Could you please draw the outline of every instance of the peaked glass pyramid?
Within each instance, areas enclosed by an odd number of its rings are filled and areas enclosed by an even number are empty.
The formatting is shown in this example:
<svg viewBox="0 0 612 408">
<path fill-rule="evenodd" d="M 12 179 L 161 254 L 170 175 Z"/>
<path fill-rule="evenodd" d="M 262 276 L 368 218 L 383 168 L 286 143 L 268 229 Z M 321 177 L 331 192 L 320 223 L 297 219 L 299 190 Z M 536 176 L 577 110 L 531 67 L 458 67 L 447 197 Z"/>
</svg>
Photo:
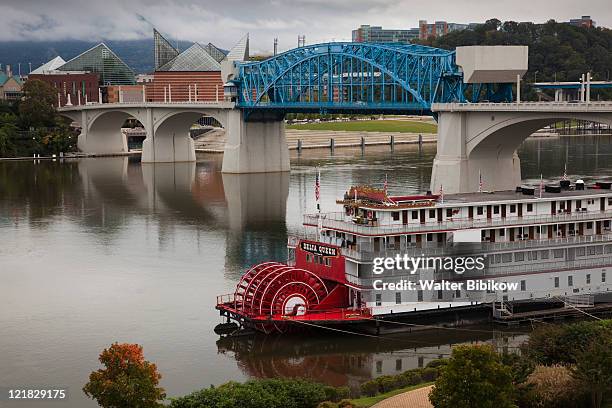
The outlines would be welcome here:
<svg viewBox="0 0 612 408">
<path fill-rule="evenodd" d="M 64 71 L 90 71 L 100 74 L 100 83 L 103 85 L 130 85 L 135 84 L 135 76 L 133 71 L 115 54 L 108 48 L 105 44 L 101 43 L 67 62 L 57 69 Z"/>
</svg>

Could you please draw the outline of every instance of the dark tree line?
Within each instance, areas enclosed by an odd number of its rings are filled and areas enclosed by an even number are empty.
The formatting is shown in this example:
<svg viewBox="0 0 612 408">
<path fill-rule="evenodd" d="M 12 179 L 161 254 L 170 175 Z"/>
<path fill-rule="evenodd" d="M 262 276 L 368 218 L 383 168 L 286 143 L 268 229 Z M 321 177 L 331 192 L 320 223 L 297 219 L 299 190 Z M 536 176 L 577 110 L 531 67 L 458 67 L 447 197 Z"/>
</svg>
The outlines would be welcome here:
<svg viewBox="0 0 612 408">
<path fill-rule="evenodd" d="M 578 27 L 565 23 L 559 23 L 551 20 L 543 24 L 536 24 L 528 22 L 519 23 L 512 21 L 501 22 L 497 19 L 492 19 L 473 29 L 452 32 L 444 36 L 421 41 L 421 44 L 452 50 L 458 46 L 481 45 L 529 45 L 529 70 L 523 79 L 527 83 L 550 81 L 578 81 L 583 73 L 590 71 L 594 80 L 609 80 L 612 68 L 612 30 L 600 27 L 594 28 Z M 612 95 L 610 90 L 592 90 L 592 98 L 611 99 Z M 532 100 L 538 97 L 530 87 L 526 87 L 524 95 Z"/>
</svg>

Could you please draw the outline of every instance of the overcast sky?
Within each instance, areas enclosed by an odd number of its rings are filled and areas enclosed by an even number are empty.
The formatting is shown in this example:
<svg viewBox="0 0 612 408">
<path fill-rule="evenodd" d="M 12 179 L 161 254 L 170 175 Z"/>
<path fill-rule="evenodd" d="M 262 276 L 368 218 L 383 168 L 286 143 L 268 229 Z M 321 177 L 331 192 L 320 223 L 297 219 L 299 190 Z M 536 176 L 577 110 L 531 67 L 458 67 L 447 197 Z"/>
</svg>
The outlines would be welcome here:
<svg viewBox="0 0 612 408">
<path fill-rule="evenodd" d="M 306 43 L 313 43 L 334 40 L 351 40 L 351 30 L 362 24 L 381 25 L 385 28 L 409 28 L 418 26 L 418 20 L 445 20 L 449 22 L 480 22 L 493 17 L 506 20 L 544 22 L 552 18 L 562 22 L 583 15 L 591 15 L 598 25 L 612 26 L 612 0 L 434 0 L 425 1 L 405 0 L 95 0 L 0 0 L 0 40 L 48 40 L 71 39 L 95 40 L 108 39 L 135 39 L 151 37 L 153 25 L 169 38 L 203 42 L 210 41 L 223 48 L 229 48 L 246 32 L 250 33 L 252 53 L 270 52 L 274 37 L 279 37 L 279 50 L 296 47 L 298 34 L 306 34 Z"/>
</svg>

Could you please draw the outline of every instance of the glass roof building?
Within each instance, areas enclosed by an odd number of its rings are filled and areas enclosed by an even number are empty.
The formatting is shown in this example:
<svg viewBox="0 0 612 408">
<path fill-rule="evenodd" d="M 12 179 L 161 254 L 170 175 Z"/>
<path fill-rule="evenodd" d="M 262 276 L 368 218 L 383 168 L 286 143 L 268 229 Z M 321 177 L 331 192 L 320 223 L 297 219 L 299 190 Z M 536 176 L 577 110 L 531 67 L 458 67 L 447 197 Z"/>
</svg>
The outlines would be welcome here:
<svg viewBox="0 0 612 408">
<path fill-rule="evenodd" d="M 86 71 L 98 73 L 100 76 L 100 85 L 131 85 L 135 84 L 135 73 L 111 50 L 105 44 L 101 43 L 70 60 L 57 69 L 64 71 Z"/>
<path fill-rule="evenodd" d="M 154 43 L 155 69 L 156 71 L 161 67 L 169 62 L 179 55 L 179 51 L 174 47 L 154 28 Z"/>
</svg>

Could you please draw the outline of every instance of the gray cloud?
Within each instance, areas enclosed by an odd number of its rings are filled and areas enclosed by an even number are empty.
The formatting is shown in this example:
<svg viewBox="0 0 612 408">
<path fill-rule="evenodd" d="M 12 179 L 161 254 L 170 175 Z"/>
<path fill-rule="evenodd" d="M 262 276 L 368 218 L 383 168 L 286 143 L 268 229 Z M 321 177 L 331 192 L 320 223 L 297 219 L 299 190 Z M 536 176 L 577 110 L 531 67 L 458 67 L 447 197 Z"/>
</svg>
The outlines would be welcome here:
<svg viewBox="0 0 612 408">
<path fill-rule="evenodd" d="M 409 0 L 153 0 L 3 0 L 0 4 L 0 40 L 28 40 L 32 41 L 66 39 L 103 40 L 134 39 L 150 37 L 152 25 L 170 38 L 204 42 L 210 41 L 222 47 L 228 48 L 248 31 L 251 38 L 251 48 L 256 52 L 268 52 L 272 47 L 273 38 L 278 36 L 280 50 L 295 47 L 298 34 L 305 34 L 308 43 L 336 40 L 350 40 L 351 30 L 361 24 L 381 25 L 388 28 L 408 28 L 417 26 L 420 19 L 460 22 L 479 22 L 492 17 L 507 20 L 542 22 L 552 18 L 563 21 L 588 13 L 602 26 L 612 25 L 612 10 L 609 6 L 609 0 L 590 0 L 586 2 L 571 0 L 516 0 L 510 1 L 482 0 L 439 0 L 426 2 Z"/>
</svg>

